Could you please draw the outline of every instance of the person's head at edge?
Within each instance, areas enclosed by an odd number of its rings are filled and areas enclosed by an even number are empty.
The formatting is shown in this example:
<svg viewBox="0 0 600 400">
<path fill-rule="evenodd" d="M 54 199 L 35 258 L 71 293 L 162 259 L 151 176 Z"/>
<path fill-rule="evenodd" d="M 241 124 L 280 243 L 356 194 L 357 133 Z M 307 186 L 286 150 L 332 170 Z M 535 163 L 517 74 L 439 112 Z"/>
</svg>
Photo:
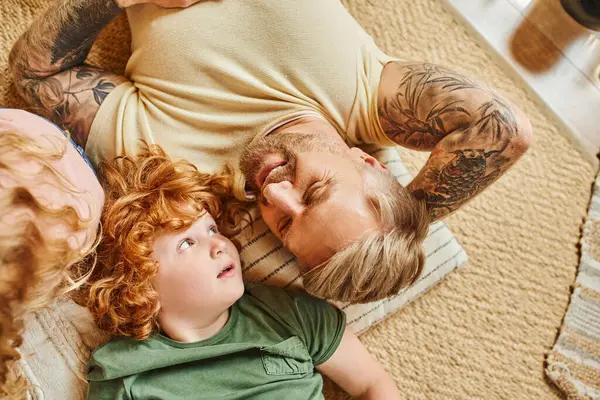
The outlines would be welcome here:
<svg viewBox="0 0 600 400">
<path fill-rule="evenodd" d="M 4 360 L 0 368 L 0 398 L 21 398 L 27 386 L 25 378 L 15 375 L 14 367 L 20 358 L 17 348 L 22 342 L 23 317 L 27 312 L 48 305 L 55 297 L 76 287 L 83 282 L 93 265 L 93 261 L 80 262 L 94 250 L 104 198 L 103 191 L 92 170 L 59 128 L 42 118 L 22 110 L 0 109 L 0 328 L 0 359 Z"/>
<path fill-rule="evenodd" d="M 307 270 L 303 277 L 305 289 L 311 294 L 330 299 L 355 303 L 364 303 L 389 297 L 415 281 L 422 272 L 425 261 L 423 246 L 430 220 L 424 201 L 418 200 L 409 193 L 378 160 L 357 148 L 349 148 L 330 124 L 318 118 L 313 118 L 309 123 L 290 124 L 250 144 L 242 154 L 240 165 L 248 183 L 256 190 L 263 218 L 271 230 L 298 259 Z"/>
<path fill-rule="evenodd" d="M 160 147 L 151 145 L 134 157 L 117 157 L 114 161 L 100 163 L 99 168 L 102 184 L 106 193 L 106 201 L 102 217 L 103 237 L 97 248 L 98 264 L 83 290 L 87 306 L 99 327 L 110 334 L 132 337 L 139 340 L 146 339 L 151 333 L 161 331 L 173 339 L 186 342 L 184 333 L 189 326 L 218 317 L 242 296 L 244 290 L 239 253 L 235 246 L 222 232 L 230 236 L 235 232 L 245 214 L 241 203 L 233 199 L 231 191 L 231 177 L 226 171 L 222 174 L 202 174 L 191 164 L 185 161 L 172 162 Z"/>
</svg>

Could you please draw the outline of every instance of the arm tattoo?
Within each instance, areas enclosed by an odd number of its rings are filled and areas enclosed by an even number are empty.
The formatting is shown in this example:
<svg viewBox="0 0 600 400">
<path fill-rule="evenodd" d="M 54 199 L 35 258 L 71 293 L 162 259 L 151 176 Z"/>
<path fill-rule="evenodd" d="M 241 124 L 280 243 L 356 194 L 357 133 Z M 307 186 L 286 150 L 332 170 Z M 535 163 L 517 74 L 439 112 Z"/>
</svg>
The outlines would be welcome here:
<svg viewBox="0 0 600 400">
<path fill-rule="evenodd" d="M 67 103 L 70 95 L 78 102 L 77 94 L 88 91 L 92 91 L 94 98 L 95 102 L 99 105 L 103 102 L 106 97 L 111 89 L 114 89 L 115 85 L 111 82 L 107 82 L 105 79 L 100 79 L 97 84 L 93 87 L 89 87 L 75 92 L 66 91 L 65 94 L 67 95 Z M 94 73 L 89 69 L 80 68 L 76 72 L 76 78 L 81 80 L 85 78 L 93 76 Z M 68 78 L 71 79 L 71 74 Z"/>
<path fill-rule="evenodd" d="M 418 198 L 425 199 L 433 219 L 438 219 L 443 216 L 454 211 L 457 206 L 469 200 L 498 178 L 501 174 L 502 166 L 510 159 L 498 155 L 498 151 L 486 151 L 482 149 L 458 150 L 451 152 L 453 158 L 445 164 L 432 166 L 427 172 L 427 178 L 430 182 L 431 187 L 428 192 L 421 188 L 414 193 Z M 488 168 L 491 164 L 495 165 L 499 168 Z"/>
<path fill-rule="evenodd" d="M 77 143 L 84 146 L 94 117 L 99 107 L 111 90 L 125 79 L 95 67 L 83 64 L 96 37 L 106 24 L 122 11 L 114 0 L 62 0 L 47 10 L 16 43 L 10 55 L 9 63 L 18 91 L 31 106 L 32 111 L 43 115 L 52 120 L 70 132 Z"/>
<path fill-rule="evenodd" d="M 479 126 L 478 134 L 486 135 L 491 131 L 494 140 L 500 140 L 503 131 L 518 134 L 518 129 L 514 115 L 507 103 L 488 87 L 469 78 L 440 66 L 428 64 L 403 65 L 404 72 L 401 77 L 396 92 L 392 95 L 385 96 L 380 102 L 379 115 L 386 135 L 398 144 L 407 144 L 412 148 L 429 149 L 461 125 L 462 121 L 468 120 L 473 125 Z M 469 100 L 475 91 L 480 93 L 474 97 L 486 99 L 478 104 Z"/>
<path fill-rule="evenodd" d="M 74 110 L 85 112 L 89 107 L 92 98 L 97 107 L 100 106 L 111 90 L 115 88 L 115 84 L 104 77 L 105 73 L 101 70 L 90 66 L 82 65 L 65 71 L 60 77 L 53 76 L 43 79 L 30 79 L 24 85 L 23 90 L 33 109 L 59 124 L 65 130 L 71 133 L 73 139 L 79 144 L 86 143 L 87 135 L 93 119 L 78 117 L 74 115 Z"/>
<path fill-rule="evenodd" d="M 413 149 L 432 151 L 430 158 L 409 187 L 416 197 L 425 199 L 433 219 L 436 220 L 454 211 L 499 178 L 527 149 L 530 138 L 529 124 L 524 125 L 510 105 L 490 88 L 472 79 L 445 68 L 430 64 L 395 64 L 393 72 L 387 78 L 383 74 L 382 83 L 395 84 L 392 88 L 381 88 L 378 108 L 380 121 L 385 134 L 396 143 Z"/>
</svg>

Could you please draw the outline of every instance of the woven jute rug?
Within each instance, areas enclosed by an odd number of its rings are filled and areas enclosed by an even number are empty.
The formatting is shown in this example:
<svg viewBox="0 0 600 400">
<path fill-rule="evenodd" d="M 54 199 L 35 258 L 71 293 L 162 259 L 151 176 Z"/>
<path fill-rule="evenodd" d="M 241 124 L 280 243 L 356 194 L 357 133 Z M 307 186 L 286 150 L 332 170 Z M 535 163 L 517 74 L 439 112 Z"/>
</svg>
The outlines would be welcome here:
<svg viewBox="0 0 600 400">
<path fill-rule="evenodd" d="M 535 135 L 533 147 L 518 164 L 488 190 L 447 221 L 469 256 L 470 264 L 452 273 L 437 287 L 360 337 L 362 341 L 390 372 L 407 399 L 561 399 L 561 393 L 545 379 L 544 362 L 554 343 L 566 309 L 579 262 L 578 247 L 581 224 L 585 217 L 596 169 L 580 155 L 548 111 L 536 103 L 517 80 L 512 79 L 444 5 L 441 0 L 342 0 L 350 11 L 386 53 L 407 59 L 440 63 L 486 81 L 523 109 L 531 120 Z M 0 106 L 20 106 L 6 73 L 6 62 L 11 45 L 32 20 L 52 0 L 0 0 Z M 90 58 L 91 62 L 122 73 L 128 57 L 129 33 L 125 18 L 118 18 L 103 33 Z M 428 155 L 404 150 L 401 157 L 414 175 Z M 334 389 L 328 387 L 328 398 L 335 398 Z"/>
<path fill-rule="evenodd" d="M 581 259 L 576 281 L 569 306 L 558 339 L 547 359 L 546 375 L 566 394 L 569 400 L 600 400 L 600 174 L 596 180 L 593 194 L 583 232 L 581 243 Z"/>
</svg>

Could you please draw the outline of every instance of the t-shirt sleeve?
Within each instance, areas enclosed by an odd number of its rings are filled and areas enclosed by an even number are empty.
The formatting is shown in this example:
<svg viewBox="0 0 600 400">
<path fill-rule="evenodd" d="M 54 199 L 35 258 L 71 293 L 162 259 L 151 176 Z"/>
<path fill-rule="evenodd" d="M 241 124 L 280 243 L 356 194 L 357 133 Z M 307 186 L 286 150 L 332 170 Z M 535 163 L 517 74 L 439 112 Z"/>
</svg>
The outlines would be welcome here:
<svg viewBox="0 0 600 400">
<path fill-rule="evenodd" d="M 381 76 L 385 64 L 395 60 L 385 54 L 375 46 L 368 46 L 361 49 L 362 61 L 361 66 L 358 70 L 358 82 L 356 96 L 347 124 L 346 140 L 349 144 L 354 145 L 374 144 L 382 146 L 396 146 L 397 144 L 389 138 L 383 130 L 379 121 L 378 102 L 377 98 Z"/>
<path fill-rule="evenodd" d="M 257 297 L 273 310 L 278 316 L 305 344 L 311 356 L 314 365 L 318 366 L 328 360 L 336 351 L 343 336 L 346 324 L 346 317 L 344 313 L 333 305 L 304 293 L 298 292 L 288 292 L 278 288 L 262 286 L 251 289 L 251 293 Z"/>
<path fill-rule="evenodd" d="M 88 385 L 87 400 L 131 400 L 130 392 L 127 389 L 125 383 L 126 378 L 135 380 L 135 376 L 128 369 L 131 365 L 135 363 L 135 358 L 126 353 L 127 344 L 132 342 L 132 339 L 126 338 L 113 338 L 112 340 L 97 347 L 92 354 L 90 359 L 87 364 L 87 375 Z"/>
<path fill-rule="evenodd" d="M 85 147 L 85 154 L 96 169 L 101 161 L 111 160 L 117 156 L 138 154 L 142 140 L 149 144 L 156 143 L 145 119 L 139 116 L 143 111 L 140 105 L 140 95 L 136 86 L 130 80 L 122 83 L 110 92 L 101 105 L 92 123 L 87 143 Z"/>
</svg>

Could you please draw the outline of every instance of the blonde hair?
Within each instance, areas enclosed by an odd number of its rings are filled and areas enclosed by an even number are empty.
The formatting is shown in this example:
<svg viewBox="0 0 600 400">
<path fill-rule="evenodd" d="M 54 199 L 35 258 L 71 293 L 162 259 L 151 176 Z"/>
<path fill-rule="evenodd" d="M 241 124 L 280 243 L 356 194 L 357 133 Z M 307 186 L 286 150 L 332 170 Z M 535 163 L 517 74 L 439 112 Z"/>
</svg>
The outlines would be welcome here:
<svg viewBox="0 0 600 400">
<path fill-rule="evenodd" d="M 67 139 L 62 140 L 50 135 L 41 137 L 49 140 L 50 148 L 23 134 L 11 131 L 0 131 L 0 172 L 16 183 L 0 190 L 0 219 L 2 226 L 0 233 L 0 398 L 23 399 L 28 386 L 27 380 L 20 374 L 18 366 L 20 355 L 17 349 L 22 343 L 23 321 L 25 314 L 39 307 L 47 306 L 54 298 L 75 288 L 83 283 L 93 267 L 93 255 L 85 262 L 81 261 L 93 251 L 94 246 L 86 250 L 72 250 L 67 239 L 58 239 L 46 236 L 44 226 L 50 223 L 64 223 L 74 232 L 89 227 L 90 221 L 80 219 L 75 209 L 69 205 L 55 210 L 42 204 L 27 188 L 42 182 L 53 185 L 66 192 L 78 193 L 77 189 L 53 167 L 52 163 L 62 159 L 68 146 Z M 36 161 L 41 167 L 36 173 L 25 173 L 17 165 L 24 160 Z M 15 218 L 14 223 L 7 223 L 6 216 L 20 209 L 26 210 L 34 218 Z"/>
<path fill-rule="evenodd" d="M 185 161 L 172 162 L 159 146 L 151 145 L 135 157 L 118 157 L 110 163 L 101 163 L 100 167 L 106 199 L 102 220 L 103 238 L 98 248 L 98 265 L 86 288 L 87 305 L 100 329 L 113 334 L 132 337 L 139 340 L 145 339 L 158 328 L 157 319 L 160 307 L 158 294 L 151 283 L 157 272 L 157 264 L 151 257 L 153 243 L 157 235 L 166 232 L 177 232 L 187 229 L 198 219 L 208 212 L 218 221 L 226 234 L 233 233 L 243 214 L 241 204 L 232 199 L 231 175 L 227 174 L 201 174 L 194 165 Z M 223 212 L 226 201 L 228 213 Z"/>
<path fill-rule="evenodd" d="M 379 229 L 367 232 L 357 241 L 348 245 L 332 256 L 329 260 L 306 273 L 303 277 L 304 287 L 307 292 L 323 298 L 353 303 L 364 303 L 379 300 L 395 295 L 403 288 L 412 284 L 422 273 L 425 261 L 423 242 L 427 234 L 430 220 L 424 201 L 418 200 L 389 173 L 374 171 L 374 177 L 368 191 L 373 209 L 379 220 Z"/>
</svg>

